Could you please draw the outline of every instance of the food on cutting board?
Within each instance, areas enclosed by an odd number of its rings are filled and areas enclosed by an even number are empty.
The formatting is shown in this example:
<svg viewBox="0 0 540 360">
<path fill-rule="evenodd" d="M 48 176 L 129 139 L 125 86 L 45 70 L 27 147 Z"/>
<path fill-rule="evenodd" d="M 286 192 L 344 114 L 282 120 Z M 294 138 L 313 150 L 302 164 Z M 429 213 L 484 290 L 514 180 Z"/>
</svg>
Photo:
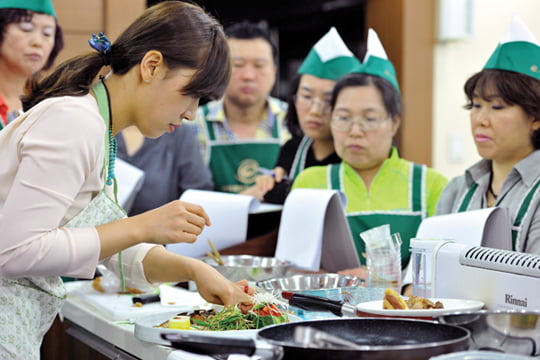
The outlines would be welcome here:
<svg viewBox="0 0 540 360">
<path fill-rule="evenodd" d="M 383 300 L 383 309 L 401 310 L 430 309 L 440 309 L 444 308 L 443 304 L 439 300 L 434 303 L 430 300 L 422 297 L 412 296 L 407 299 L 402 298 L 394 289 L 389 288 L 385 290 L 385 296 Z"/>
<path fill-rule="evenodd" d="M 103 286 L 102 281 L 103 276 L 99 276 L 94 279 L 91 283 L 92 288 L 97 291 L 102 293 L 106 293 L 110 292 Z M 118 294 L 141 294 L 144 292 L 140 290 L 139 289 L 130 287 L 126 287 L 126 291 L 122 292 L 123 291 L 117 291 Z"/>
</svg>

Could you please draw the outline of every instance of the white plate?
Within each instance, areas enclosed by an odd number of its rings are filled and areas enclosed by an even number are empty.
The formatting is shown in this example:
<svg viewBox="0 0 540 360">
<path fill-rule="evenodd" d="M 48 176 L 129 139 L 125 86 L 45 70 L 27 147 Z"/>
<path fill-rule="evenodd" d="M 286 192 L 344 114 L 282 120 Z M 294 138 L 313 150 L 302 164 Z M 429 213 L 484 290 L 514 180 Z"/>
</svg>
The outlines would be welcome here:
<svg viewBox="0 0 540 360">
<path fill-rule="evenodd" d="M 430 299 L 434 302 L 439 301 L 443 304 L 444 308 L 440 309 L 428 309 L 406 310 L 383 309 L 383 301 L 381 300 L 367 302 L 361 303 L 356 305 L 357 310 L 362 312 L 379 315 L 403 317 L 432 317 L 457 312 L 480 310 L 484 305 L 483 301 L 464 299 Z"/>
<path fill-rule="evenodd" d="M 175 311 L 170 310 L 170 311 L 138 318 L 135 322 L 134 334 L 136 338 L 143 341 L 165 345 L 169 345 L 171 343 L 161 338 L 161 333 L 175 333 L 201 335 L 215 337 L 238 338 L 256 338 L 257 332 L 261 329 L 247 330 L 217 331 L 199 330 L 183 330 L 154 327 L 166 321 L 173 316 L 181 312 L 177 310 Z M 289 314 L 288 316 L 290 322 L 297 322 L 302 320 L 297 316 Z"/>
</svg>

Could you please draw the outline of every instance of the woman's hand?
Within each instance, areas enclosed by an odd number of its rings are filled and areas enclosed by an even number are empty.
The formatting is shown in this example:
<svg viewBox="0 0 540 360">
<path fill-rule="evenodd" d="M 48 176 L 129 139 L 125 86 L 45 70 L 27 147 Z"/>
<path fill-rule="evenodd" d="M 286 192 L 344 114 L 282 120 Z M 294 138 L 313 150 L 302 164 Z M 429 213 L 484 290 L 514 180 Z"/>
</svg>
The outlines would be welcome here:
<svg viewBox="0 0 540 360">
<path fill-rule="evenodd" d="M 176 200 L 157 208 L 131 218 L 139 223 L 139 225 L 144 233 L 144 242 L 160 244 L 187 243 L 193 243 L 201 233 L 206 225 L 211 225 L 209 217 L 201 206 L 177 200 Z"/>
<path fill-rule="evenodd" d="M 193 243 L 206 225 L 211 225 L 209 217 L 201 206 L 176 200 L 157 208 L 136 216 L 130 217 L 102 225 L 96 227 L 101 243 L 100 259 L 106 258 L 129 247 L 143 242 L 163 245 L 178 243 Z"/>
<path fill-rule="evenodd" d="M 280 183 L 284 178 L 287 175 L 285 170 L 281 167 L 276 167 L 273 171 L 273 176 L 265 174 L 257 176 L 255 179 L 255 184 L 251 186 L 245 190 L 241 192 L 241 194 L 254 196 L 260 201 L 264 201 L 264 195 L 268 192 L 274 188 L 275 183 Z"/>
<path fill-rule="evenodd" d="M 194 270 L 193 279 L 197 285 L 198 291 L 203 298 L 210 303 L 221 304 L 226 306 L 239 304 L 242 311 L 248 311 L 253 305 L 253 300 L 251 296 L 255 293 L 255 289 L 249 287 L 247 281 L 243 280 L 236 283 L 231 282 L 212 267 L 204 263 L 200 262 L 201 266 Z"/>
</svg>

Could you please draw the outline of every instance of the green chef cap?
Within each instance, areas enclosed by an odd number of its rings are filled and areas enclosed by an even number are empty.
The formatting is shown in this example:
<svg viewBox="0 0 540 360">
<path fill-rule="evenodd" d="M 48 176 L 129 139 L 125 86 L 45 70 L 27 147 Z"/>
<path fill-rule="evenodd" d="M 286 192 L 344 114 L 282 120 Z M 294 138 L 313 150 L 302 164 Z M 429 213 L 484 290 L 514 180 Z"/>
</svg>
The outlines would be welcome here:
<svg viewBox="0 0 540 360">
<path fill-rule="evenodd" d="M 390 82 L 398 91 L 400 91 L 394 66 L 393 65 L 388 58 L 383 46 L 376 32 L 371 27 L 368 31 L 367 46 L 367 51 L 362 64 L 351 71 L 355 73 L 363 73 L 383 78 Z"/>
<path fill-rule="evenodd" d="M 497 69 L 521 73 L 535 78 L 540 80 L 540 45 L 532 33 L 528 29 L 520 18 L 515 14 L 507 31 L 503 36 L 498 46 L 484 67 L 484 69 Z"/>
<path fill-rule="evenodd" d="M 337 80 L 344 75 L 350 72 L 356 66 L 360 65 L 360 62 L 347 47 L 335 28 L 333 26 L 313 47 L 298 70 L 298 74 L 309 74 L 324 79 Z"/>
<path fill-rule="evenodd" d="M 10 8 L 30 10 L 36 12 L 47 14 L 56 17 L 56 15 L 53 4 L 52 5 L 52 0 L 0 0 L 0 8 Z"/>
</svg>

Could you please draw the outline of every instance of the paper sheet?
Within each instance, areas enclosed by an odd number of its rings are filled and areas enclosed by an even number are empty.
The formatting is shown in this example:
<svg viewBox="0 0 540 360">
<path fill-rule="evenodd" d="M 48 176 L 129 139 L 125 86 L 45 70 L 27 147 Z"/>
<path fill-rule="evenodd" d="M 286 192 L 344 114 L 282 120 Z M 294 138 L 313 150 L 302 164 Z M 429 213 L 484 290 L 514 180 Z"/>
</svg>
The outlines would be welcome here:
<svg viewBox="0 0 540 360">
<path fill-rule="evenodd" d="M 120 205 L 128 212 L 130 211 L 134 200 L 141 188 L 144 180 L 144 171 L 126 162 L 119 158 L 116 158 L 115 166 L 116 178 L 118 185 L 118 192 L 117 194 Z"/>
<path fill-rule="evenodd" d="M 312 271 L 318 271 L 322 264 L 325 270 L 332 272 L 343 269 L 356 267 L 360 265 L 356 251 L 345 216 L 344 208 L 345 198 L 343 194 L 333 190 L 311 189 L 295 189 L 288 195 L 283 208 L 276 249 L 275 257 L 293 262 L 295 267 Z"/>
<path fill-rule="evenodd" d="M 203 232 L 199 236 L 196 242 L 192 244 L 177 244 L 167 245 L 167 249 L 176 253 L 193 257 L 200 257 L 211 251 L 207 239 L 211 240 L 218 250 L 239 244 L 246 241 L 248 222 L 248 216 L 250 212 L 258 210 L 261 205 L 259 201 L 253 196 L 244 195 L 229 193 L 190 189 L 184 192 L 179 200 L 201 205 L 210 217 L 212 225 L 204 228 Z"/>
<path fill-rule="evenodd" d="M 511 250 L 511 226 L 507 209 L 497 207 L 483 209 L 430 217 L 423 220 L 417 232 L 416 238 L 451 239 L 456 242 L 469 245 Z"/>
</svg>

